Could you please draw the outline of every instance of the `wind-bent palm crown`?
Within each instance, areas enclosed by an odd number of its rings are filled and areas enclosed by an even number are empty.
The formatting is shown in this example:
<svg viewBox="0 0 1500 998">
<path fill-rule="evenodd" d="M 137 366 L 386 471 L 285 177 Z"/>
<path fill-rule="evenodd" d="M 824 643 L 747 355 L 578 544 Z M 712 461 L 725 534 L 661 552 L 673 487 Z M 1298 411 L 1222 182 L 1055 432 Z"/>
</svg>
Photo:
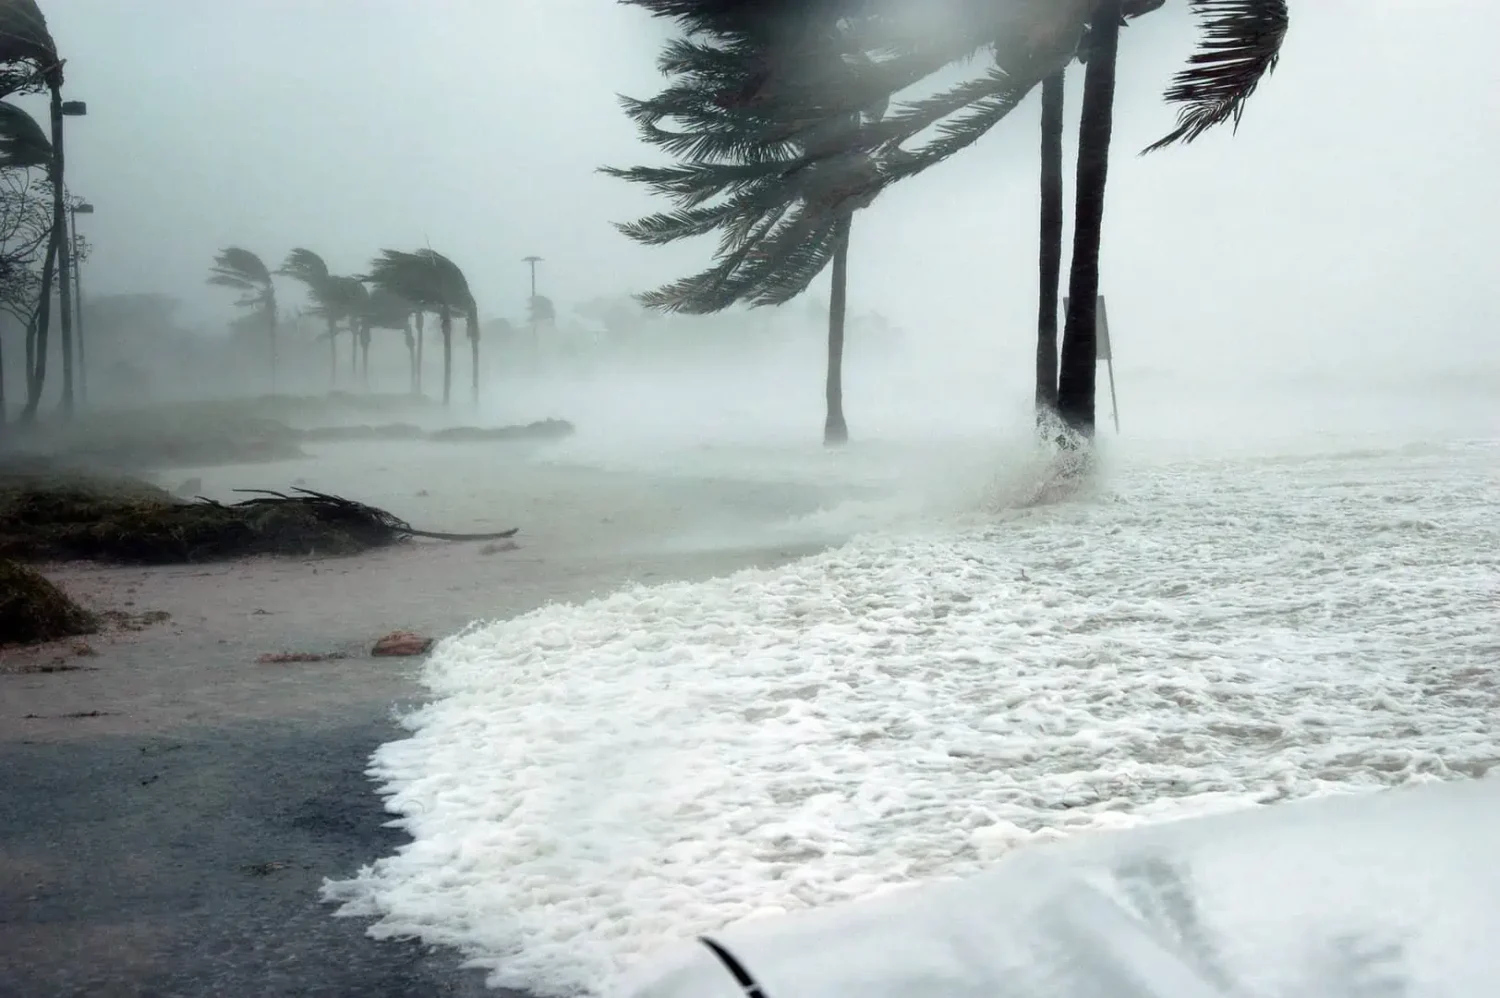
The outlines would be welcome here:
<svg viewBox="0 0 1500 998">
<path fill-rule="evenodd" d="M 739 144 L 795 149 L 789 172 L 862 151 L 876 168 L 863 195 L 869 199 L 895 181 L 914 176 L 973 143 L 1013 110 L 1040 81 L 1086 53 L 1087 30 L 1104 0 L 926 0 L 919 5 L 902 0 L 626 0 L 661 16 L 675 18 L 690 33 L 719 35 L 738 45 L 751 38 L 759 42 L 755 65 L 730 88 L 713 126 L 715 138 L 737 134 Z M 1240 120 L 1247 101 L 1277 62 L 1289 21 L 1287 0 L 1183 0 L 1199 20 L 1200 39 L 1197 51 L 1166 92 L 1166 100 L 1179 108 L 1179 126 L 1146 151 L 1192 141 L 1217 125 Z M 889 113 L 856 129 L 829 128 L 830 122 L 887 101 L 941 69 L 987 51 L 990 57 L 984 73 L 924 98 L 897 102 Z M 845 43 L 857 51 L 857 58 L 831 58 L 811 26 L 819 21 L 839 24 Z M 1120 11 L 1128 20 L 1162 8 L 1167 0 L 1121 0 Z M 682 135 L 678 149 L 700 155 L 707 144 Z M 910 149 L 905 146 L 930 128 L 934 137 Z"/>
<path fill-rule="evenodd" d="M 62 63 L 42 11 L 34 0 L 0 0 L 0 96 L 36 91 L 50 85 L 62 85 Z"/>
<path fill-rule="evenodd" d="M 0 101 L 0 169 L 46 168 L 51 165 L 53 152 L 51 143 L 39 123 L 28 113 L 11 103 Z"/>
<path fill-rule="evenodd" d="M 255 253 L 239 247 L 230 247 L 221 251 L 216 257 L 208 279 L 209 284 L 227 287 L 245 292 L 236 304 L 242 307 L 274 308 L 274 287 L 270 271 Z"/>
</svg>

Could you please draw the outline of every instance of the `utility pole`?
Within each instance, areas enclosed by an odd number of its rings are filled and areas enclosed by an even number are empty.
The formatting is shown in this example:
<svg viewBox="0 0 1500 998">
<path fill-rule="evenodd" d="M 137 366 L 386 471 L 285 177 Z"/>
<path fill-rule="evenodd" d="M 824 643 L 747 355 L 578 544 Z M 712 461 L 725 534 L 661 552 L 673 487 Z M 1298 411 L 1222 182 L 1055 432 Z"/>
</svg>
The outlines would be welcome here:
<svg viewBox="0 0 1500 998">
<path fill-rule="evenodd" d="M 537 264 L 544 259 L 536 255 L 530 255 L 523 258 L 523 262 L 528 264 L 530 273 L 530 294 L 528 300 L 528 317 L 532 340 L 531 345 L 534 358 L 539 355 L 539 345 L 536 272 Z"/>
<path fill-rule="evenodd" d="M 82 258 L 80 253 L 77 220 L 79 214 L 89 215 L 94 213 L 95 207 L 87 201 L 76 201 L 70 207 L 70 231 L 74 289 L 74 303 L 76 308 L 75 323 L 77 342 L 78 391 L 80 404 L 87 405 L 87 377 L 83 295 L 81 282 Z"/>
</svg>

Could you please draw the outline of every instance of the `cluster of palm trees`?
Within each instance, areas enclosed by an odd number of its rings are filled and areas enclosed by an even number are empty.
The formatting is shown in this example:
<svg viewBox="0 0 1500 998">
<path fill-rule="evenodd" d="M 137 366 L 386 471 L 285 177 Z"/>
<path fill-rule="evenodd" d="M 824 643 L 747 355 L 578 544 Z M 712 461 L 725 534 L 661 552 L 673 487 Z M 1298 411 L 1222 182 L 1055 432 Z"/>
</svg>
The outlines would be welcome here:
<svg viewBox="0 0 1500 998">
<path fill-rule="evenodd" d="M 351 368 L 368 381 L 370 343 L 374 330 L 397 330 L 403 334 L 410 362 L 410 391 L 421 394 L 426 315 L 437 317 L 443 353 L 443 404 L 450 404 L 453 372 L 452 343 L 455 318 L 463 317 L 471 351 L 472 394 L 476 405 L 479 397 L 479 324 L 477 303 L 460 268 L 445 256 L 430 249 L 411 251 L 382 250 L 364 275 L 334 275 L 320 255 L 306 248 L 294 248 L 274 273 L 253 251 L 235 246 L 220 251 L 210 272 L 209 283 L 241 291 L 237 305 L 246 310 L 246 318 L 263 330 L 273 392 L 277 383 L 279 314 L 274 276 L 288 276 L 305 286 L 311 314 L 325 322 L 324 338 L 328 340 L 332 375 L 336 380 L 339 335 L 349 336 Z"/>
<path fill-rule="evenodd" d="M 1099 259 L 1112 129 L 1116 66 L 1122 25 L 1164 7 L 1167 0 L 930 0 L 919 5 L 890 0 L 626 0 L 683 27 L 657 60 L 669 83 L 656 98 L 623 102 L 645 140 L 676 158 L 672 166 L 605 170 L 669 198 L 673 208 L 618 227 L 629 237 L 651 246 L 716 232 L 720 240 L 710 269 L 639 297 L 655 309 L 706 314 L 742 301 L 757 305 L 788 302 L 832 264 L 825 442 L 845 442 L 841 372 L 848 254 L 853 215 L 898 181 L 914 177 L 974 143 L 1039 88 L 1043 106 L 1036 399 L 1039 426 L 1064 425 L 1056 440 L 1075 446 L 1093 435 Z M 1197 51 L 1165 95 L 1179 110 L 1179 126 L 1147 151 L 1191 141 L 1220 123 L 1238 123 L 1246 102 L 1277 61 L 1288 22 L 1287 0 L 1182 0 L 1197 16 L 1202 37 Z M 1058 316 L 1063 253 L 1064 75 L 1076 60 L 1086 66 L 1079 120 L 1073 240 L 1067 307 L 1058 351 Z M 897 101 L 897 96 L 951 66 L 971 65 L 978 55 L 982 72 L 921 99 Z"/>
<path fill-rule="evenodd" d="M 50 136 L 27 112 L 0 99 L 0 171 L 42 170 L 50 198 L 50 218 L 45 229 L 46 246 L 39 273 L 34 272 L 33 250 L 38 248 L 29 233 L 21 235 L 21 245 L 0 246 L 0 275 L 7 297 L 6 310 L 22 320 L 26 338 L 26 400 L 20 419 L 29 423 L 37 414 L 47 371 L 51 302 L 55 290 L 58 299 L 63 367 L 62 415 L 72 415 L 75 398 L 75 342 L 73 336 L 73 288 L 68 221 L 69 203 L 64 180 L 63 118 L 67 115 L 84 113 L 83 103 L 63 101 L 64 63 L 36 0 L 0 0 L 0 98 L 43 92 L 50 94 Z M 5 400 L 0 386 L 0 423 L 4 420 Z"/>
</svg>

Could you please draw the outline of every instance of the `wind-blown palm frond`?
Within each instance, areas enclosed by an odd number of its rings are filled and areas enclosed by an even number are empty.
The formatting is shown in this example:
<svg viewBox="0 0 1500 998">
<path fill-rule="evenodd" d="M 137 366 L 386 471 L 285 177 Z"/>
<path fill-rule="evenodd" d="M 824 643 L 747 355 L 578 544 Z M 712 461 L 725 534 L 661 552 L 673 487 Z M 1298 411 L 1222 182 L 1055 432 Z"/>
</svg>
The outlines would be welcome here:
<svg viewBox="0 0 1500 998">
<path fill-rule="evenodd" d="M 269 307 L 274 309 L 274 289 L 270 272 L 261 259 L 251 251 L 238 247 L 230 247 L 221 251 L 216 257 L 208 279 L 209 284 L 227 287 L 246 292 L 236 304 L 242 307 Z"/>
<path fill-rule="evenodd" d="M 849 101 L 858 81 L 879 76 L 883 67 L 859 44 L 855 27 L 827 19 L 832 0 L 801 5 L 775 0 L 753 9 L 729 0 L 683 3 L 672 0 L 639 0 L 639 4 L 663 16 L 680 16 L 699 36 L 669 41 L 658 63 L 672 78 L 665 89 L 650 100 L 622 100 L 645 140 L 677 159 L 671 167 L 603 168 L 605 173 L 643 186 L 673 201 L 673 208 L 616 227 L 631 239 L 654 246 L 715 232 L 720 236 L 712 268 L 637 298 L 656 310 L 701 313 L 718 311 L 739 302 L 774 305 L 800 294 L 831 260 L 839 220 L 871 201 L 882 185 L 881 166 L 872 149 L 895 141 L 873 131 L 885 112 L 887 95 L 878 91 L 857 105 Z M 782 71 L 792 51 L 819 54 L 822 61 L 806 58 L 790 84 Z M 804 86 L 809 72 L 822 73 L 830 83 L 815 100 Z"/>
<path fill-rule="evenodd" d="M 1177 128 L 1144 150 L 1149 153 L 1177 143 L 1190 143 L 1209 130 L 1228 121 L 1237 129 L 1247 102 L 1263 78 L 1275 70 L 1289 23 L 1287 0 L 1190 0 L 1191 7 L 1200 19 L 1201 40 L 1187 67 L 1176 75 L 1166 94 L 1166 101 L 1180 106 Z"/>
<path fill-rule="evenodd" d="M 62 64 L 42 11 L 34 0 L 0 0 L 0 96 L 38 89 L 45 83 L 56 81 L 60 86 Z"/>
<path fill-rule="evenodd" d="M 11 103 L 0 101 L 0 168 L 17 168 L 46 167 L 51 164 L 53 152 L 51 143 L 39 123 L 27 112 Z"/>
<path fill-rule="evenodd" d="M 477 305 L 462 270 L 445 255 L 425 248 L 411 252 L 385 250 L 370 264 L 370 271 L 365 280 L 373 290 L 379 290 L 410 302 L 416 307 L 428 311 L 456 313 L 471 319 L 477 331 Z"/>
<path fill-rule="evenodd" d="M 414 304 L 383 286 L 376 285 L 370 288 L 365 304 L 365 314 L 370 328 L 389 329 L 405 329 L 412 315 L 417 309 Z"/>
</svg>

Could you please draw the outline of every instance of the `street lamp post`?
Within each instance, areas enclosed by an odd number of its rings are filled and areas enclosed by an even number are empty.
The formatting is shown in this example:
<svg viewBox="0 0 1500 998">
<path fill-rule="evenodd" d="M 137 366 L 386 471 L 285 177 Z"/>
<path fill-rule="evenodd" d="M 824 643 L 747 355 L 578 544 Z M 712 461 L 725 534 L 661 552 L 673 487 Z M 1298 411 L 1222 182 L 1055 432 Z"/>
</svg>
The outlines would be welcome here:
<svg viewBox="0 0 1500 998">
<path fill-rule="evenodd" d="M 73 204 L 70 209 L 70 228 L 74 289 L 74 299 L 77 311 L 76 318 L 78 378 L 79 404 L 87 404 L 86 344 L 84 318 L 84 304 L 81 280 L 82 262 L 79 252 L 77 218 L 79 214 L 90 215 L 95 212 L 94 206 L 86 201 L 80 201 Z"/>
<path fill-rule="evenodd" d="M 528 315 L 531 334 L 531 347 L 534 358 L 539 357 L 540 351 L 540 344 L 538 332 L 536 269 L 538 263 L 544 259 L 536 255 L 530 255 L 523 258 L 523 262 L 528 264 L 530 272 L 530 295 L 528 301 Z"/>
<path fill-rule="evenodd" d="M 53 223 L 57 238 L 59 305 L 64 363 L 64 387 L 62 408 L 65 413 L 71 413 L 74 403 L 71 365 L 73 340 L 72 315 L 73 285 L 70 262 L 70 238 L 66 228 L 68 221 L 65 203 L 65 164 L 63 118 L 87 115 L 87 104 L 82 101 L 62 101 L 60 95 L 60 77 L 52 88 L 52 109 L 53 155 L 52 176 L 54 204 Z"/>
</svg>

